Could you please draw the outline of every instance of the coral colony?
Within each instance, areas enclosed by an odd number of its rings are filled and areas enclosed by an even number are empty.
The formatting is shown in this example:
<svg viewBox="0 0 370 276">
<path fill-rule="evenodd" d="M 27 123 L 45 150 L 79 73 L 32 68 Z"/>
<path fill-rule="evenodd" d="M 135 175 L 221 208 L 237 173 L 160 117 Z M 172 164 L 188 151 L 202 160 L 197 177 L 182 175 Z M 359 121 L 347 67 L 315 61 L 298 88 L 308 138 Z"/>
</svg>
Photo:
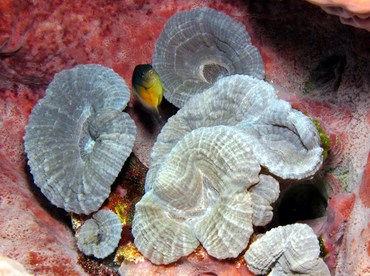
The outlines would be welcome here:
<svg viewBox="0 0 370 276">
<path fill-rule="evenodd" d="M 182 242 L 189 242 L 180 247 L 192 251 L 197 247 L 196 239 L 200 242 L 212 256 L 223 259 L 237 256 L 247 246 L 253 225 L 266 225 L 271 219 L 270 206 L 277 198 L 279 192 L 278 183 L 274 177 L 296 180 L 312 176 L 318 169 L 322 162 L 322 152 L 319 135 L 315 126 L 310 119 L 301 113 L 291 108 L 287 102 L 277 99 L 272 86 L 263 81 L 244 75 L 234 75 L 220 79 L 209 89 L 192 97 L 168 122 L 162 130 L 152 151 L 152 165 L 149 170 L 146 181 L 146 194 L 137 205 L 133 225 L 133 232 L 138 249 L 154 263 L 168 263 L 176 260 L 180 255 L 170 257 L 169 252 L 181 253 L 176 247 Z M 260 172 L 262 168 L 268 169 L 271 175 Z M 174 236 L 167 233 L 179 233 Z M 242 232 L 242 237 L 237 236 Z"/>
<path fill-rule="evenodd" d="M 285 226 L 280 226 L 269 231 L 263 236 L 254 242 L 247 251 L 244 257 L 248 265 L 249 269 L 257 275 L 271 273 L 271 275 L 330 275 L 328 268 L 322 259 L 319 257 L 320 253 L 319 241 L 311 228 L 304 224 L 297 223 Z"/>
<path fill-rule="evenodd" d="M 320 135 L 314 123 L 306 116 L 278 98 L 273 87 L 263 80 L 264 68 L 259 51 L 252 45 L 244 26 L 226 15 L 209 8 L 200 8 L 175 14 L 166 24 L 155 46 L 153 65 L 161 76 L 164 86 L 168 91 L 164 96 L 180 109 L 164 126 L 152 150 L 151 161 L 145 184 L 145 194 L 136 206 L 132 230 L 136 247 L 147 259 L 156 264 L 169 264 L 191 253 L 201 244 L 211 256 L 220 259 L 235 258 L 247 248 L 255 226 L 264 226 L 272 220 L 272 204 L 279 198 L 279 179 L 297 180 L 311 178 L 323 163 L 323 150 L 320 146 Z M 129 116 L 122 112 L 129 99 L 129 91 L 123 80 L 112 70 L 99 65 L 80 65 L 56 75 L 46 92 L 46 96 L 33 109 L 24 139 L 29 164 L 36 184 L 50 201 L 57 206 L 75 214 L 90 214 L 96 212 L 76 233 L 78 247 L 84 254 L 104 258 L 114 251 L 119 242 L 122 226 L 116 214 L 107 210 L 97 211 L 110 193 L 110 187 L 131 151 L 136 134 L 135 125 Z M 308 225 L 296 224 L 273 229 L 252 243 L 245 256 L 249 269 L 256 273 L 295 273 L 317 275 L 329 275 L 329 271 L 319 255 L 319 241 Z M 271 248 L 275 250 L 272 256 L 267 253 Z"/>
</svg>

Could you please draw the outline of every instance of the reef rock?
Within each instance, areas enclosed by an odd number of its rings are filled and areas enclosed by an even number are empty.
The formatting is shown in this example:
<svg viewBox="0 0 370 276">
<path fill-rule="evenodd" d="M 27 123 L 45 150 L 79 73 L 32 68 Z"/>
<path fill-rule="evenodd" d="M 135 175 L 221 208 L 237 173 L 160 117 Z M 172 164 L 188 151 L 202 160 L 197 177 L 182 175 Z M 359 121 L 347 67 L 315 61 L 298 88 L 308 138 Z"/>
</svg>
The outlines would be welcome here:
<svg viewBox="0 0 370 276">
<path fill-rule="evenodd" d="M 3 275 L 23 276 L 29 276 L 32 274 L 29 274 L 23 266 L 23 265 L 16 261 L 6 257 L 0 255 L 0 274 Z"/>
<path fill-rule="evenodd" d="M 309 2 L 316 5 L 320 6 L 323 10 L 329 14 L 335 15 L 339 17 L 341 23 L 370 31 L 370 6 L 368 1 L 358 0 L 306 0 Z"/>
<path fill-rule="evenodd" d="M 0 219 L 0 236 L 1 246 L 0 251 L 1 255 L 8 257 L 22 264 L 28 273 L 33 274 L 49 274 L 55 275 L 59 274 L 80 275 L 86 275 L 78 263 L 78 256 L 74 238 L 70 229 L 63 222 L 62 217 L 57 215 L 58 213 L 55 207 L 50 205 L 40 192 L 32 188 L 28 175 L 23 172 L 14 170 L 14 165 L 9 162 L 6 157 L 1 156 L 0 170 L 0 210 L 1 214 Z"/>
</svg>

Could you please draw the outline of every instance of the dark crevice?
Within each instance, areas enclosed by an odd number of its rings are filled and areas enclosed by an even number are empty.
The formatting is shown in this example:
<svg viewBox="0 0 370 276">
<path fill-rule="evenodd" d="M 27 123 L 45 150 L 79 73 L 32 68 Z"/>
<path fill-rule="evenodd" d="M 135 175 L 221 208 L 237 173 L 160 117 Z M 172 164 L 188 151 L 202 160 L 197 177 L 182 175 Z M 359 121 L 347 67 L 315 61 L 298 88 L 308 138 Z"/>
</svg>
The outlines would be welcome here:
<svg viewBox="0 0 370 276">
<path fill-rule="evenodd" d="M 324 191 L 324 182 L 320 179 L 315 178 L 312 180 L 305 180 L 293 183 L 287 184 L 285 189 L 282 189 L 280 196 L 275 205 L 273 224 L 283 225 L 292 224 L 301 221 L 310 220 L 322 217 L 326 214 L 327 202 L 327 197 Z"/>
</svg>

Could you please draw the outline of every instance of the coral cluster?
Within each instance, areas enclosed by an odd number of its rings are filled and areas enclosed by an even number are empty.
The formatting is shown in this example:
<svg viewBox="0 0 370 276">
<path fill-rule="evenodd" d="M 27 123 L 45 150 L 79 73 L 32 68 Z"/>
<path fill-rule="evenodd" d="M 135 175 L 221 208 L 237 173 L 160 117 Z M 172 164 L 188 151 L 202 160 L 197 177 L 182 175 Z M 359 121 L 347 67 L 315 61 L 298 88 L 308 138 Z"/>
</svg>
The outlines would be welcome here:
<svg viewBox="0 0 370 276">
<path fill-rule="evenodd" d="M 79 65 L 72 69 L 63 71 L 55 75 L 54 79 L 47 88 L 45 97 L 38 102 L 31 113 L 24 138 L 25 149 L 35 184 L 40 187 L 43 194 L 55 205 L 73 213 L 82 214 L 89 214 L 99 209 L 103 202 L 109 195 L 111 185 L 117 176 L 132 149 L 136 134 L 136 127 L 128 114 L 121 112 L 129 100 L 129 90 L 122 78 L 111 69 L 99 65 L 92 64 L 88 65 Z"/>
<path fill-rule="evenodd" d="M 302 179 L 312 177 L 321 165 L 323 160 L 319 134 L 313 122 L 302 113 L 291 108 L 290 104 L 278 98 L 273 87 L 261 79 L 264 73 L 262 60 L 256 48 L 249 44 L 249 36 L 239 23 L 212 9 L 201 8 L 177 14 L 168 21 L 157 43 L 153 59 L 166 87 L 170 87 L 169 100 L 181 108 L 164 126 L 152 150 L 152 158 L 145 185 L 146 194 L 136 206 L 132 230 L 137 248 L 147 258 L 156 264 L 168 264 L 194 251 L 200 243 L 210 255 L 219 259 L 235 258 L 247 247 L 254 226 L 265 226 L 272 218 L 272 204 L 278 199 L 280 185 L 276 179 Z M 193 51 L 195 56 L 188 56 Z"/>
<path fill-rule="evenodd" d="M 235 125 L 241 122 L 245 117 L 252 121 L 260 116 L 268 105 L 277 98 L 276 94 L 272 86 L 267 83 L 251 77 L 238 75 L 230 77 L 221 79 L 212 86 L 212 88 L 205 91 L 199 95 L 194 95 L 189 101 L 186 108 L 180 109 L 175 116 L 171 117 L 162 129 L 152 150 L 150 168 L 147 175 L 145 186 L 146 190 L 150 189 L 159 169 L 172 149 L 185 135 L 194 130 L 201 127 L 210 127 L 220 125 Z"/>
<path fill-rule="evenodd" d="M 135 238 L 135 244 L 144 255 L 154 263 L 165 264 L 172 262 L 190 253 L 201 243 L 210 255 L 220 259 L 236 257 L 246 248 L 254 226 L 264 226 L 272 219 L 272 203 L 278 198 L 279 186 L 276 176 L 287 179 L 300 179 L 310 177 L 317 171 L 322 162 L 322 151 L 319 134 L 313 122 L 302 113 L 292 109 L 288 103 L 278 99 L 272 86 L 262 80 L 244 75 L 233 75 L 219 80 L 209 89 L 192 97 L 176 115 L 172 117 L 164 127 L 152 151 L 152 165 L 149 170 L 146 181 L 146 194 L 136 206 L 136 211 L 133 223 L 133 234 Z M 262 168 L 272 175 L 261 173 Z M 265 156 L 274 159 L 268 160 Z"/>
<path fill-rule="evenodd" d="M 321 232 L 330 255 L 325 259 L 333 275 L 366 275 L 369 270 L 369 234 L 368 220 L 370 212 L 369 181 L 370 170 L 369 143 L 370 132 L 369 61 L 368 32 L 340 25 L 336 16 L 329 16 L 316 7 L 304 1 L 215 1 L 211 0 L 197 1 L 192 0 L 166 1 L 128 1 L 125 6 L 122 1 L 21 1 L 12 0 L 0 2 L 1 40 L 0 113 L 0 160 L 1 254 L 20 262 L 30 274 L 53 274 L 86 275 L 77 261 L 76 247 L 69 226 L 57 215 L 58 210 L 49 204 L 34 186 L 25 163 L 23 141 L 24 127 L 32 108 L 41 96 L 55 73 L 78 64 L 97 63 L 110 67 L 126 80 L 130 80 L 132 72 L 136 64 L 150 61 L 156 39 L 167 19 L 174 13 L 200 6 L 208 6 L 223 12 L 240 21 L 249 30 L 252 41 L 259 49 L 264 59 L 267 79 L 274 83 L 281 97 L 289 101 L 295 107 L 318 119 L 331 141 L 330 154 L 324 167 L 330 171 L 325 175 L 323 187 L 331 189 L 328 214 Z M 235 265 L 235 261 L 220 261 L 210 257 L 201 248 L 172 266 L 156 266 L 147 261 L 137 264 L 126 264 L 121 271 L 122 275 L 156 275 L 161 274 L 188 275 L 192 274 L 249 275 L 246 264 Z M 340 84 L 337 77 L 338 67 L 329 67 L 330 71 L 335 73 L 333 82 L 324 84 L 312 82 L 314 90 L 305 95 L 301 94 L 302 85 L 320 60 L 325 60 L 328 55 L 340 55 L 346 53 L 347 62 Z M 135 153 L 148 167 L 147 156 L 158 131 L 137 122 L 148 120 L 135 107 L 135 98 L 127 109 L 137 126 L 142 139 L 135 142 Z M 99 262 L 95 270 L 83 269 L 95 275 L 104 274 L 106 265 Z M 345 5 L 368 2 L 363 0 L 333 1 Z M 137 198 L 128 193 L 127 199 Z M 163 110 L 169 111 L 165 101 Z"/>
</svg>

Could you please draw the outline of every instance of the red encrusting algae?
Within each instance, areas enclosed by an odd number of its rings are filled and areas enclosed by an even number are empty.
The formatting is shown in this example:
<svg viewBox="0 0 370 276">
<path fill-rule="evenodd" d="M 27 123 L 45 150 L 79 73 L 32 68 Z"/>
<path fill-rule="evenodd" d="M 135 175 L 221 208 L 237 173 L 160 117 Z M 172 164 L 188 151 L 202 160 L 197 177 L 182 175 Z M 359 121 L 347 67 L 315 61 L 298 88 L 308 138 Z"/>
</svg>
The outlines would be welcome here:
<svg viewBox="0 0 370 276">
<path fill-rule="evenodd" d="M 370 208 L 370 153 L 369 153 L 367 162 L 362 178 L 362 182 L 361 180 L 359 195 L 362 203 L 366 208 Z"/>
</svg>

